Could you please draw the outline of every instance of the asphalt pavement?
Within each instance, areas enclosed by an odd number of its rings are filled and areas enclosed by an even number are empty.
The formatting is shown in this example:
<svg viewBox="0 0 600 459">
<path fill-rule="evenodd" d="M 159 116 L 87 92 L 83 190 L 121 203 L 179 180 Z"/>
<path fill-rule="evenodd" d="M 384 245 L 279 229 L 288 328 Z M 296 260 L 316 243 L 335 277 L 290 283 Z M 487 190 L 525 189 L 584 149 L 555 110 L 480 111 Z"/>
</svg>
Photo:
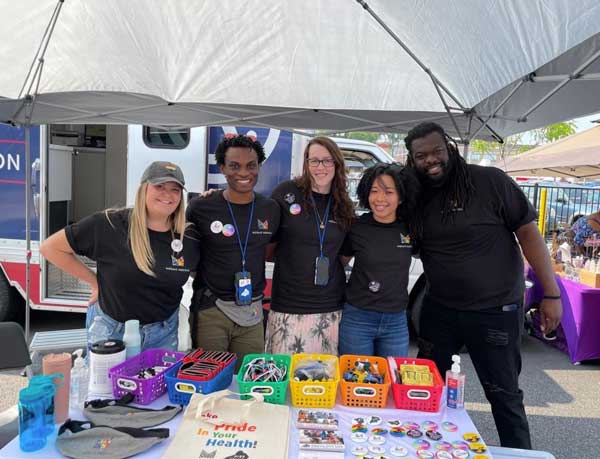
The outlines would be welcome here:
<svg viewBox="0 0 600 459">
<path fill-rule="evenodd" d="M 588 362 L 578 365 L 571 365 L 567 355 L 534 338 L 526 336 L 523 340 L 523 368 L 520 383 L 525 395 L 525 401 L 534 449 L 550 452 L 558 459 L 596 459 L 600 457 L 598 445 L 600 433 L 600 361 Z M 462 368 L 466 375 L 466 408 L 485 441 L 490 445 L 500 445 L 490 409 L 467 354 L 462 354 Z M 76 328 L 84 327 L 84 314 L 34 311 L 32 315 L 32 334 L 37 331 Z M 0 372 L 0 425 L 15 414 L 14 407 L 19 389 L 26 384 L 26 380 L 16 372 Z M 414 344 L 410 351 L 411 356 L 417 355 Z"/>
</svg>

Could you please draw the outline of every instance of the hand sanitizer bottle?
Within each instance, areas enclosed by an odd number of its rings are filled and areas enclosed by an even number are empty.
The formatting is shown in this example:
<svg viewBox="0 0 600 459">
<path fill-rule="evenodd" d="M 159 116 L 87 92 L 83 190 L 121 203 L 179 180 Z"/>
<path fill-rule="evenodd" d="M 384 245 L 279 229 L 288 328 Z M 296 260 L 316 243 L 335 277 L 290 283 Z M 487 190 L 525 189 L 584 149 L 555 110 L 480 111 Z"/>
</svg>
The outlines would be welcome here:
<svg viewBox="0 0 600 459">
<path fill-rule="evenodd" d="M 446 372 L 447 407 L 452 408 L 464 408 L 464 398 L 465 376 L 460 370 L 460 362 L 461 360 L 459 355 L 453 355 L 452 358 L 453 363 L 451 369 Z"/>
<path fill-rule="evenodd" d="M 88 369 L 82 356 L 83 350 L 79 349 L 72 353 L 77 356 L 71 371 L 70 400 L 70 410 L 82 410 L 87 397 L 88 383 L 89 376 Z"/>
</svg>

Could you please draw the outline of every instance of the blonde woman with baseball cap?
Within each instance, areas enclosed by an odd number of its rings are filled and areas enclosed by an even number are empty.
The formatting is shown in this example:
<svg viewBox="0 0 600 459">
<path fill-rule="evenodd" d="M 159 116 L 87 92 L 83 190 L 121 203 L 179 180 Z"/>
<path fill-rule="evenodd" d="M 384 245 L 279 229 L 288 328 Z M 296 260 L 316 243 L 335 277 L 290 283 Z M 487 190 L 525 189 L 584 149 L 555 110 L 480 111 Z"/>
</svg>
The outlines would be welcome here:
<svg viewBox="0 0 600 459">
<path fill-rule="evenodd" d="M 40 249 L 41 254 L 60 269 L 88 283 L 92 289 L 86 321 L 87 330 L 98 315 L 109 330 L 106 338 L 121 339 L 124 332 L 124 323 L 131 319 L 139 320 L 142 350 L 150 348 L 178 349 L 178 312 L 184 285 L 199 261 L 199 241 L 194 228 L 186 224 L 183 192 L 185 181 L 181 169 L 173 163 L 158 160 L 149 165 L 143 173 L 133 208 L 109 209 L 96 213 L 66 227 L 45 240 Z M 97 262 L 97 273 L 86 266 L 76 255 L 85 256 Z"/>
</svg>

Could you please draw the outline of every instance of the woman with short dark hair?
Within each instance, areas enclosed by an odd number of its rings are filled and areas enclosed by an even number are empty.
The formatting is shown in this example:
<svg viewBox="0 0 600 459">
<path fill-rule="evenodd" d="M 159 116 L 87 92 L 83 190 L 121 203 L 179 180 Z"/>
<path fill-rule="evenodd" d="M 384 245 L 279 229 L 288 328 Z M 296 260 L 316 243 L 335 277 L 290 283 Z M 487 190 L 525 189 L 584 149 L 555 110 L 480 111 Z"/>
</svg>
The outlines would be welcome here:
<svg viewBox="0 0 600 459">
<path fill-rule="evenodd" d="M 352 256 L 355 260 L 351 276 L 346 288 L 346 301 L 340 325 L 339 354 L 372 355 L 383 357 L 407 355 L 409 340 L 406 310 L 408 303 L 408 280 L 413 251 L 413 246 L 410 233 L 411 219 L 415 211 L 419 186 L 417 178 L 410 170 L 399 165 L 379 163 L 369 168 L 364 172 L 357 189 L 360 206 L 371 211 L 360 216 L 350 229 L 342 249 L 343 263 L 348 263 Z"/>
</svg>

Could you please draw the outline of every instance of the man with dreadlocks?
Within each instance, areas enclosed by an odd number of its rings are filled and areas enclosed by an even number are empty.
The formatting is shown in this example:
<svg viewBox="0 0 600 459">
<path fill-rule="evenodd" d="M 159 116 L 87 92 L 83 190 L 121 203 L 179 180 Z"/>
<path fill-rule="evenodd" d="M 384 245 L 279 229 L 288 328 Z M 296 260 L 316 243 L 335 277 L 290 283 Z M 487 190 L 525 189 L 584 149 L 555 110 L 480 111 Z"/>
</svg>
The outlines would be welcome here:
<svg viewBox="0 0 600 459">
<path fill-rule="evenodd" d="M 547 334 L 558 326 L 562 313 L 559 288 L 556 284 L 547 249 L 535 223 L 536 212 L 518 186 L 499 169 L 466 164 L 452 139 L 436 123 L 423 123 L 412 129 L 404 140 L 409 153 L 407 164 L 415 169 L 423 186 L 422 201 L 417 219 L 417 241 L 428 282 L 428 289 L 424 300 L 420 326 L 419 357 L 434 359 L 442 375 L 450 368 L 452 355 L 466 345 L 487 398 L 490 403 L 502 446 L 531 449 L 531 441 L 518 378 L 521 369 L 520 338 L 523 327 L 524 268 L 519 246 L 543 285 L 546 296 L 540 307 L 543 331 Z"/>
</svg>

